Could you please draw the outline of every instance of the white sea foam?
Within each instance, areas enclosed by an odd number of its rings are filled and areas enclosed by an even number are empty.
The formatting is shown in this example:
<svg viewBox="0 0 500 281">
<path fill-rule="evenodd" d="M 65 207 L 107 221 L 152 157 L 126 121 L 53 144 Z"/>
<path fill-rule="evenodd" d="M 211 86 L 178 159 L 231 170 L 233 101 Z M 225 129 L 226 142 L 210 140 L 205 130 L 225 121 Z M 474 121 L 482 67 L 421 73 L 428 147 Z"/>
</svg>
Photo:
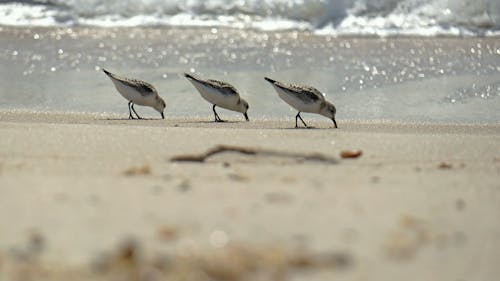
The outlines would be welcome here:
<svg viewBox="0 0 500 281">
<path fill-rule="evenodd" d="M 448 35 L 500 35 L 500 1 L 496 0 L 332 0 L 196 0 L 183 1 L 163 0 L 106 0 L 21 0 L 0 4 L 0 24 L 20 26 L 33 25 L 39 26 L 78 25 L 88 25 L 108 27 L 117 26 L 154 26 L 158 25 L 179 26 L 223 26 L 239 28 L 256 28 L 265 30 L 304 29 L 314 31 L 320 34 L 351 35 L 420 35 L 425 36 Z"/>
</svg>

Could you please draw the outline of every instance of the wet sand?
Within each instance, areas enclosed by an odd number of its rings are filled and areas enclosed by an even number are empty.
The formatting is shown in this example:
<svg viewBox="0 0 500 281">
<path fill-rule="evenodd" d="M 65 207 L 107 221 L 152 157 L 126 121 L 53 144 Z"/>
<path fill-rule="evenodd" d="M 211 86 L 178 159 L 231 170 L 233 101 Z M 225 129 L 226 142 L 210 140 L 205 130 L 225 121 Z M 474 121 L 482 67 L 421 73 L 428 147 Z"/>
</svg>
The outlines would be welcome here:
<svg viewBox="0 0 500 281">
<path fill-rule="evenodd" d="M 500 258 L 500 226 L 497 215 L 500 211 L 500 125 L 457 125 L 413 123 L 339 121 L 340 129 L 334 130 L 328 120 L 308 120 L 315 129 L 293 129 L 294 117 L 284 120 L 257 120 L 246 124 L 239 115 L 230 115 L 225 118 L 236 122 L 216 124 L 203 119 L 126 120 L 120 115 L 15 111 L 0 111 L 0 280 L 172 280 L 331 280 L 337 278 L 350 280 L 495 280 L 500 274 L 496 261 Z M 280 155 L 227 153 L 214 155 L 202 163 L 170 162 L 171 157 L 202 153 L 218 145 L 233 145 L 241 148 L 290 153 L 316 154 L 336 160 L 328 162 Z M 342 159 L 339 154 L 345 150 L 362 150 L 362 156 L 356 159 Z"/>
</svg>

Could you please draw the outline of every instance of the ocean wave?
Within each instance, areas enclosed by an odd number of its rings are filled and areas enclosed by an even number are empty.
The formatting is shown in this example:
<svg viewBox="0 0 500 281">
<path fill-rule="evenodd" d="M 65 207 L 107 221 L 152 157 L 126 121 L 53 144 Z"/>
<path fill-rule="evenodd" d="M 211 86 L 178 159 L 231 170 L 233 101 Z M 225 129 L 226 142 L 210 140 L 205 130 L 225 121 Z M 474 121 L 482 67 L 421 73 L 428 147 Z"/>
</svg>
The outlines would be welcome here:
<svg viewBox="0 0 500 281">
<path fill-rule="evenodd" d="M 19 26 L 96 26 L 109 27 L 132 26 L 221 26 L 240 28 L 254 28 L 266 30 L 298 29 L 314 31 L 319 34 L 348 35 L 419 35 L 423 36 L 452 35 L 487 36 L 500 35 L 500 1 L 492 0 L 326 0 L 198 0 L 181 1 L 161 0 L 40 0 L 22 0 L 20 1 L 0 1 L 0 24 Z"/>
</svg>

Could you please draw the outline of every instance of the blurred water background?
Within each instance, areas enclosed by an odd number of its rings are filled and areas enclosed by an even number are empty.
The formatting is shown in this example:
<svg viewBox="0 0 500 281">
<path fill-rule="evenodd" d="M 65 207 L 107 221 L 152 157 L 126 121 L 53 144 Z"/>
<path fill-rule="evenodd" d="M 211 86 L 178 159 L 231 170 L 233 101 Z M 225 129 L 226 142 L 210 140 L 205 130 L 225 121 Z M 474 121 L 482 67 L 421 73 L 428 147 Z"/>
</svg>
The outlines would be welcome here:
<svg viewBox="0 0 500 281">
<path fill-rule="evenodd" d="M 500 123 L 500 1 L 487 0 L 465 1 L 441 0 L 340 0 L 324 1 L 244 0 L 174 1 L 146 0 L 26 0 L 22 1 L 0 1 L 0 93 L 0 108 L 29 110 L 122 113 L 127 116 L 126 101 L 116 93 L 110 81 L 100 71 L 101 66 L 125 76 L 141 78 L 154 84 L 167 102 L 167 117 L 211 116 L 211 110 L 194 89 L 182 76 L 182 72 L 194 72 L 204 77 L 221 79 L 233 83 L 249 101 L 251 106 L 250 115 L 256 118 L 283 118 L 292 116 L 293 110 L 281 102 L 270 86 L 262 79 L 265 75 L 279 80 L 314 85 L 338 106 L 338 119 L 484 123 Z M 139 112 L 156 116 L 152 110 L 137 107 Z"/>
</svg>

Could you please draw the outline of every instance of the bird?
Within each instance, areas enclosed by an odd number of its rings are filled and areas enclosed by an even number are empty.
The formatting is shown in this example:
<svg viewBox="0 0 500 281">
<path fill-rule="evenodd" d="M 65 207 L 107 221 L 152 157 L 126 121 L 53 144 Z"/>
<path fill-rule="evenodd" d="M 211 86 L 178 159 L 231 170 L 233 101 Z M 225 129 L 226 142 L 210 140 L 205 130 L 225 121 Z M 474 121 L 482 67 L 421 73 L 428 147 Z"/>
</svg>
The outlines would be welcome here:
<svg viewBox="0 0 500 281">
<path fill-rule="evenodd" d="M 325 95 L 315 88 L 310 86 L 300 85 L 296 85 L 279 82 L 268 77 L 264 77 L 265 80 L 272 84 L 281 99 L 298 111 L 298 113 L 295 118 L 296 123 L 294 128 L 298 128 L 298 119 L 301 120 L 305 127 L 308 127 L 300 115 L 301 112 L 312 113 L 319 114 L 331 119 L 333 121 L 335 128 L 338 128 L 335 118 L 336 112 L 336 107 L 325 99 Z"/>
<path fill-rule="evenodd" d="M 235 87 L 225 82 L 211 79 L 206 80 L 199 78 L 187 73 L 183 74 L 194 86 L 199 92 L 203 98 L 213 105 L 212 109 L 215 117 L 215 122 L 225 122 L 219 116 L 215 110 L 216 106 L 230 110 L 242 113 L 247 121 L 249 121 L 247 113 L 249 106 L 248 102 L 241 97 Z"/>
<path fill-rule="evenodd" d="M 131 112 L 133 111 L 138 119 L 144 119 L 138 115 L 134 108 L 134 104 L 145 106 L 149 106 L 153 108 L 158 111 L 161 115 L 162 119 L 164 119 L 164 110 L 166 105 L 163 99 L 159 96 L 158 92 L 153 85 L 143 81 L 136 79 L 122 77 L 112 73 L 103 68 L 103 72 L 110 78 L 118 92 L 126 99 L 128 100 L 129 114 L 129 119 L 136 119 Z"/>
</svg>

